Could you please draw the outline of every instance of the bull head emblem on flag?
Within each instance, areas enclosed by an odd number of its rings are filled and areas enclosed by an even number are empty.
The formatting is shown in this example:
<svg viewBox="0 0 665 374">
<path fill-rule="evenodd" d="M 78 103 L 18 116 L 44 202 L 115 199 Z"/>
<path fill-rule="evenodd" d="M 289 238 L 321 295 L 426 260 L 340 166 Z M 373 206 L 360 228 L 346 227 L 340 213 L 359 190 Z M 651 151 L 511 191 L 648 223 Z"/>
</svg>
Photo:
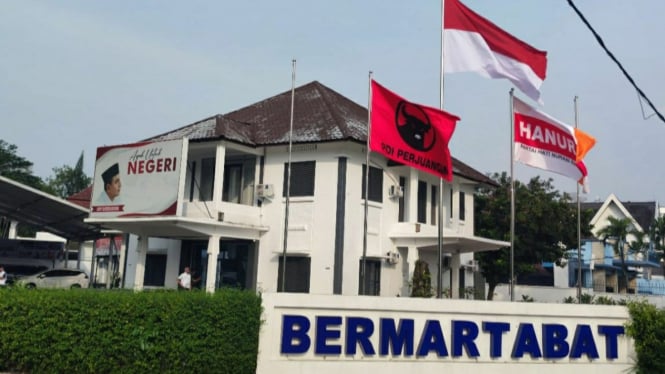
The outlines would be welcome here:
<svg viewBox="0 0 665 374">
<path fill-rule="evenodd" d="M 411 147 L 419 151 L 427 152 L 434 146 L 436 139 L 436 132 L 432 130 L 432 126 L 429 118 L 422 108 L 406 101 L 400 101 L 395 111 L 395 123 L 398 131 L 402 139 Z"/>
</svg>

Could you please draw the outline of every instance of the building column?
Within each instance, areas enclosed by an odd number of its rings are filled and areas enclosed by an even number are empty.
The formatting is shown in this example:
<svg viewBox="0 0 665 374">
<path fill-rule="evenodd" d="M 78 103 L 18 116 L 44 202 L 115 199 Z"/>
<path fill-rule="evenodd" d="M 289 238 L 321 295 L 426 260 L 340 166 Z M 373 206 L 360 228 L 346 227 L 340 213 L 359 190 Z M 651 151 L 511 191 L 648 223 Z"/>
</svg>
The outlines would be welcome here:
<svg viewBox="0 0 665 374">
<path fill-rule="evenodd" d="M 8 239 L 16 239 L 17 237 L 17 229 L 18 221 L 12 220 L 11 219 L 10 223 L 8 235 Z"/>
<path fill-rule="evenodd" d="M 451 274 L 451 288 L 450 299 L 456 299 L 460 297 L 459 290 L 460 281 L 459 278 L 459 270 L 461 266 L 461 257 L 459 253 L 454 253 L 451 257 L 451 264 L 450 268 Z"/>
<path fill-rule="evenodd" d="M 149 237 L 144 235 L 139 235 L 138 238 L 137 253 L 138 251 L 135 268 L 134 286 L 134 290 L 137 291 L 143 290 L 144 283 L 145 265 L 146 258 L 148 247 Z"/>
<path fill-rule="evenodd" d="M 417 222 L 417 202 L 418 188 L 419 174 L 418 170 L 414 168 L 410 168 L 409 176 L 406 182 L 405 201 L 405 222 Z"/>
<path fill-rule="evenodd" d="M 407 281 L 409 286 L 409 292 L 406 296 L 410 296 L 412 289 L 412 284 L 413 276 L 415 269 L 416 262 L 419 258 L 419 251 L 417 247 L 413 246 L 409 246 L 407 249 L 407 256 L 406 260 L 408 264 L 408 277 Z"/>
<path fill-rule="evenodd" d="M 213 205 L 217 211 L 218 210 L 222 200 L 223 187 L 224 183 L 224 175 L 225 153 L 225 146 L 219 143 L 216 148 L 215 164 L 214 179 L 214 186 L 212 200 L 213 198 Z"/>
<path fill-rule="evenodd" d="M 206 292 L 214 293 L 216 288 L 216 279 L 217 271 L 218 257 L 220 250 L 220 235 L 210 235 L 207 250 L 208 257 L 206 285 L 205 286 Z"/>
</svg>

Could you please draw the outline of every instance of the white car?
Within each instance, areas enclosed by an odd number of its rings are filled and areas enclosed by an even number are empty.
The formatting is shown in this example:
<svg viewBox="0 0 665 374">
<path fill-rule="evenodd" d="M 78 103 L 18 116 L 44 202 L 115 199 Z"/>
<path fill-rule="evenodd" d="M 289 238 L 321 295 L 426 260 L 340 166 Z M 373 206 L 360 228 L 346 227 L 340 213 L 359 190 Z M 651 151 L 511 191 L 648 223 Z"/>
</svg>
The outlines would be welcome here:
<svg viewBox="0 0 665 374">
<path fill-rule="evenodd" d="M 84 271 L 75 269 L 50 269 L 31 275 L 18 278 L 15 282 L 28 288 L 87 288 L 89 284 L 89 277 Z"/>
</svg>

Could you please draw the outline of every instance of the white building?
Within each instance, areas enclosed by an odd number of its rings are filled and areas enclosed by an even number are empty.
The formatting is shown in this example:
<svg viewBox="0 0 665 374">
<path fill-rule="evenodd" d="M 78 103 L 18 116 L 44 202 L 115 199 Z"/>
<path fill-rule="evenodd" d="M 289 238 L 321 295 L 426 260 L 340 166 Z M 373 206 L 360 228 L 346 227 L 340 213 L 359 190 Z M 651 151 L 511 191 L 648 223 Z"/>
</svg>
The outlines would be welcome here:
<svg viewBox="0 0 665 374">
<path fill-rule="evenodd" d="M 283 253 L 286 257 L 285 291 L 318 294 L 356 295 L 360 293 L 360 268 L 366 247 L 366 294 L 385 296 L 409 296 L 415 260 L 428 261 L 434 288 L 438 274 L 438 177 L 390 161 L 378 154 L 371 154 L 368 191 L 367 241 L 364 247 L 364 168 L 366 157 L 367 110 L 318 82 L 313 82 L 295 89 L 290 195 L 288 209 L 288 229 L 285 234 L 286 187 L 291 98 L 290 91 L 224 115 L 217 115 L 147 140 L 154 141 L 185 139 L 186 171 L 181 173 L 176 214 L 167 216 L 88 218 L 86 222 L 100 224 L 130 234 L 122 284 L 137 289 L 152 287 L 176 288 L 176 276 L 188 265 L 201 276 L 201 285 L 210 291 L 223 286 L 234 286 L 268 292 L 281 290 Z M 488 177 L 454 159 L 454 181 L 444 185 L 444 213 L 443 248 L 445 263 L 442 285 L 450 289 L 452 297 L 459 297 L 460 291 L 474 284 L 474 252 L 501 248 L 509 243 L 474 236 L 474 189 L 479 184 L 494 184 Z M 143 191 L 146 200 L 151 198 L 151 191 Z"/>
</svg>

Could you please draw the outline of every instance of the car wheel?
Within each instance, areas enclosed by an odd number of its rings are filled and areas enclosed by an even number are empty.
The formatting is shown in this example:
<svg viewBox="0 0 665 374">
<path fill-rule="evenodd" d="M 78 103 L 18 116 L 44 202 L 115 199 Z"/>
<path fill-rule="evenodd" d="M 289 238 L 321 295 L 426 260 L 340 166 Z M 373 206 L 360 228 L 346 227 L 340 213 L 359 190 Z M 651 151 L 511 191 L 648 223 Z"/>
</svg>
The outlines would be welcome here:
<svg viewBox="0 0 665 374">
<path fill-rule="evenodd" d="M 36 288 L 36 285 L 32 283 L 29 283 L 28 285 L 27 283 L 25 287 L 28 289 L 32 289 Z"/>
<path fill-rule="evenodd" d="M 72 286 L 71 284 L 71 289 L 77 289 L 81 288 L 81 285 L 77 284 L 73 284 Z"/>
</svg>

